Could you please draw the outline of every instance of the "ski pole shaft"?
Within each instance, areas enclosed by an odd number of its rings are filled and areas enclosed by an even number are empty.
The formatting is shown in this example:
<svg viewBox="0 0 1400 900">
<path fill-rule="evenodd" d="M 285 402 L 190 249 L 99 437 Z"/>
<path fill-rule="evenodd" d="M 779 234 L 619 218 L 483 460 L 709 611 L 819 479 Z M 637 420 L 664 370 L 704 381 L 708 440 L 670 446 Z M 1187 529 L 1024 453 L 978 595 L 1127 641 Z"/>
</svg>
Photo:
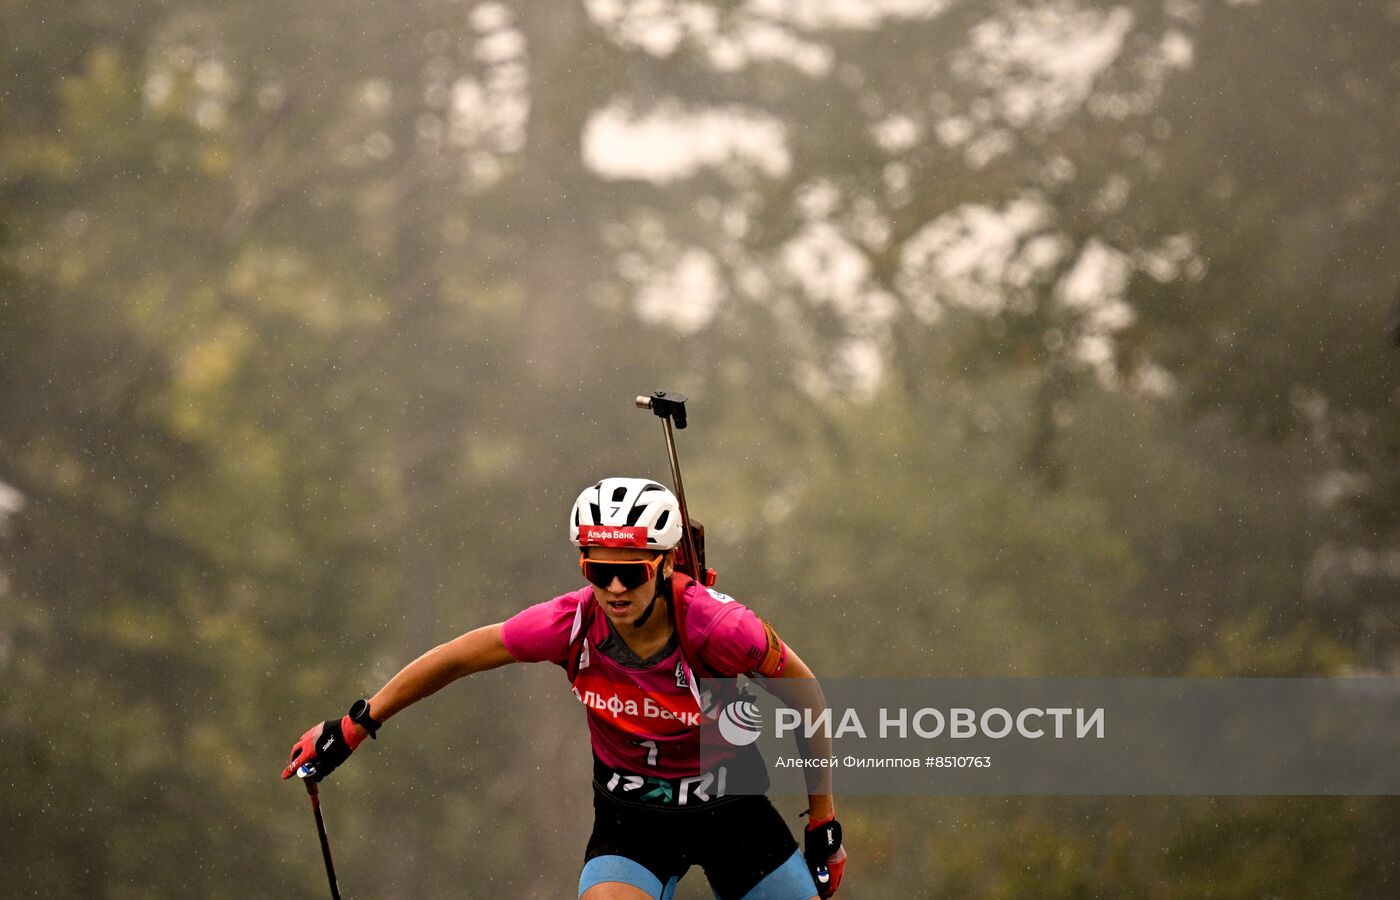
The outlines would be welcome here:
<svg viewBox="0 0 1400 900">
<path fill-rule="evenodd" d="M 313 810 L 331 894 L 332 900 L 341 900 L 330 848 L 319 801 L 319 790 L 316 781 L 310 777 L 303 777 L 302 781 L 306 788 Z"/>
</svg>

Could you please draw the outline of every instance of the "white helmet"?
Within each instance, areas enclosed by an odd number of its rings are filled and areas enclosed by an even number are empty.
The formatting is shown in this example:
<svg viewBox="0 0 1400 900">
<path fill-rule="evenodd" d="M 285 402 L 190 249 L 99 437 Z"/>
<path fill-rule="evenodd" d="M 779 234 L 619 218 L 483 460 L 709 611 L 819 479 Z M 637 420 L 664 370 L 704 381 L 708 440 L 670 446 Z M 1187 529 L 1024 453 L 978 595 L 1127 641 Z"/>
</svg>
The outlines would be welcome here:
<svg viewBox="0 0 1400 900">
<path fill-rule="evenodd" d="M 570 540 L 576 546 L 600 546 L 633 547 L 655 550 L 671 550 L 682 540 L 682 522 L 678 500 L 672 492 L 655 481 L 639 478 L 614 477 L 605 479 L 583 490 L 574 504 L 569 523 Z"/>
</svg>

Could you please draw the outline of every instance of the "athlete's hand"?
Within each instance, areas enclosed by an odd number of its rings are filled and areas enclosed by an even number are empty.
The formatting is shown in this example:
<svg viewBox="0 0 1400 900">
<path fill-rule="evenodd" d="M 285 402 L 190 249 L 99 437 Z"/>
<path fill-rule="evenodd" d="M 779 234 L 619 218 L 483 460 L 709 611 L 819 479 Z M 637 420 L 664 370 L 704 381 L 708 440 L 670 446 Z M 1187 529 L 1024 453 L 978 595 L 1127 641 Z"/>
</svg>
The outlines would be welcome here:
<svg viewBox="0 0 1400 900">
<path fill-rule="evenodd" d="M 339 720 L 328 720 L 315 726 L 306 732 L 292 748 L 290 764 L 282 771 L 282 779 L 289 779 L 300 767 L 305 766 L 308 771 L 307 777 L 319 782 L 331 774 L 360 744 L 367 734 L 347 716 Z"/>
<path fill-rule="evenodd" d="M 804 857 L 816 883 L 820 897 L 831 898 L 839 888 L 847 859 L 847 855 L 842 844 L 842 830 L 840 824 L 834 817 L 823 821 L 808 823 L 805 835 Z"/>
</svg>

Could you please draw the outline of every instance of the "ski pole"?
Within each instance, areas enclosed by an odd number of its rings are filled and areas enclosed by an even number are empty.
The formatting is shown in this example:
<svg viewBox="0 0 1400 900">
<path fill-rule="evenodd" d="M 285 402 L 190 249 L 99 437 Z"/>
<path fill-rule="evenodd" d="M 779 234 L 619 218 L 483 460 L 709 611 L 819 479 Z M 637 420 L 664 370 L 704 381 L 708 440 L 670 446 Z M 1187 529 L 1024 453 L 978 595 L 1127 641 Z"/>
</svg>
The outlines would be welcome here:
<svg viewBox="0 0 1400 900">
<path fill-rule="evenodd" d="M 681 513 L 683 534 L 687 552 L 688 574 L 698 582 L 705 583 L 694 541 L 682 482 L 672 426 L 673 419 L 675 429 L 687 428 L 686 404 L 688 397 L 680 393 L 665 391 L 655 391 L 649 396 L 638 396 L 634 402 L 639 409 L 650 409 L 657 417 L 662 418 L 669 461 Z"/>
<path fill-rule="evenodd" d="M 319 793 L 318 784 L 304 766 L 297 773 L 302 780 L 310 799 L 314 814 L 320 843 L 330 888 L 332 900 L 341 900 L 328 839 L 319 803 Z"/>
</svg>

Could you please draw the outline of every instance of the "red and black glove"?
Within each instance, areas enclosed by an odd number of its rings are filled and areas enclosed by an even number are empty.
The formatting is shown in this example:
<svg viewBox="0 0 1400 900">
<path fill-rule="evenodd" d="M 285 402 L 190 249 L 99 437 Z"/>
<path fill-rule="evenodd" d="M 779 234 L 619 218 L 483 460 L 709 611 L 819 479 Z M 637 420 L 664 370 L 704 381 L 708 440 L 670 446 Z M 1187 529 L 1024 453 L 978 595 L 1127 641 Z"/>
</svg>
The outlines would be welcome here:
<svg viewBox="0 0 1400 900">
<path fill-rule="evenodd" d="M 812 879 L 816 884 L 816 892 L 825 897 L 831 897 L 841 885 L 841 873 L 846 872 L 846 847 L 841 846 L 841 824 L 834 816 L 821 822 L 809 822 L 806 828 L 806 844 L 801 853 L 806 860 L 806 867 L 812 871 Z"/>
<path fill-rule="evenodd" d="M 364 733 L 357 728 L 349 715 L 339 720 L 328 720 L 315 726 L 306 732 L 292 748 L 290 764 L 282 771 L 282 779 L 288 779 L 301 767 L 306 767 L 309 778 L 318 782 L 329 776 L 363 741 Z"/>
<path fill-rule="evenodd" d="M 842 844 L 842 827 L 835 817 L 818 822 L 812 822 L 807 825 L 805 837 L 804 857 L 811 872 L 821 898 L 831 898 L 839 888 L 847 859 L 847 855 Z"/>
</svg>

